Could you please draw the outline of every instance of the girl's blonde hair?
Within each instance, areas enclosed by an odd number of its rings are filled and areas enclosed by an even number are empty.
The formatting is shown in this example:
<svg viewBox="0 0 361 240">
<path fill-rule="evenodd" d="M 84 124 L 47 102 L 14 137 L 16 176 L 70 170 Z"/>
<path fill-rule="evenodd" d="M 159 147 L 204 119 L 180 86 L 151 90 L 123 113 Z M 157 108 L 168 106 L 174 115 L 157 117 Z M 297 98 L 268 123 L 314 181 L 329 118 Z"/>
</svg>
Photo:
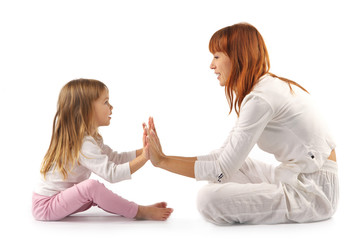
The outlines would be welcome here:
<svg viewBox="0 0 361 240">
<path fill-rule="evenodd" d="M 105 84 L 97 80 L 89 79 L 77 79 L 69 82 L 62 88 L 59 95 L 57 107 L 57 111 L 54 117 L 52 135 L 50 145 L 42 163 L 41 172 L 45 177 L 47 172 L 52 169 L 53 171 L 58 170 L 66 180 L 69 171 L 74 167 L 75 163 L 79 164 L 79 155 L 83 140 L 86 135 L 91 135 L 97 140 L 102 139 L 94 124 L 93 119 L 93 102 L 98 99 L 103 92 L 108 90 Z"/>
<path fill-rule="evenodd" d="M 291 84 L 297 86 L 307 92 L 308 91 L 294 81 L 285 78 L 279 77 L 269 72 L 270 66 L 270 62 L 268 52 L 264 41 L 261 35 L 255 27 L 247 23 L 240 23 L 223 28 L 214 33 L 209 42 L 209 49 L 211 53 L 222 52 L 226 54 L 230 59 L 232 63 L 232 68 L 230 76 L 226 83 L 225 88 L 226 95 L 230 106 L 230 114 L 234 106 L 237 115 L 239 116 L 240 108 L 242 102 L 245 96 L 251 92 L 261 76 L 265 75 L 267 73 L 274 77 L 276 77 L 285 82 L 288 83 L 291 92 L 293 92 Z M 236 95 L 234 100 L 234 94 Z"/>
</svg>

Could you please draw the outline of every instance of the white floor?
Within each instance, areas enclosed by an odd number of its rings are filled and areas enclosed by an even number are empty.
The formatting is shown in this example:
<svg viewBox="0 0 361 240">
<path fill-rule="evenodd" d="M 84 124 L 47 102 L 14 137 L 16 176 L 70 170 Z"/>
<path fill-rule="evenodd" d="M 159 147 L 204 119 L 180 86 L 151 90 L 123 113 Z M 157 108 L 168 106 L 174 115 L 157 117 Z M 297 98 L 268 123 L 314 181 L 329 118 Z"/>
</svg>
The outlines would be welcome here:
<svg viewBox="0 0 361 240">
<path fill-rule="evenodd" d="M 219 239 L 227 237 L 233 237 L 241 239 L 248 237 L 251 239 L 284 239 L 341 239 L 347 235 L 351 237 L 355 233 L 360 233 L 357 227 L 358 223 L 347 218 L 345 213 L 340 210 L 331 220 L 309 224 L 255 225 L 216 226 L 203 220 L 198 213 L 192 210 L 181 213 L 175 211 L 173 216 L 167 222 L 145 221 L 133 221 L 105 213 L 96 207 L 87 212 L 68 217 L 62 221 L 56 222 L 40 222 L 33 220 L 29 214 L 25 216 L 19 216 L 13 219 L 14 222 L 8 225 L 9 222 L 5 223 L 5 235 L 14 237 L 27 235 L 33 239 L 80 239 L 77 237 L 82 237 L 82 239 L 123 239 L 126 237 L 134 239 L 150 238 L 155 239 L 182 239 L 189 238 L 194 239 L 199 237 L 202 239 Z"/>
<path fill-rule="evenodd" d="M 149 204 L 159 201 L 167 201 L 170 207 L 174 208 L 174 213 L 166 222 L 150 221 L 135 221 L 109 214 L 96 207 L 85 212 L 76 214 L 61 221 L 53 222 L 42 222 L 36 221 L 32 218 L 30 209 L 31 191 L 26 191 L 14 199 L 8 198 L 2 200 L 2 213 L 6 216 L 2 218 L 1 229 L 2 236 L 14 236 L 8 239 L 20 239 L 17 237 L 26 235 L 32 239 L 80 239 L 122 239 L 126 238 L 137 239 L 149 238 L 154 239 L 193 239 L 197 238 L 206 239 L 219 239 L 231 237 L 242 239 L 246 237 L 253 239 L 341 239 L 347 236 L 359 236 L 358 218 L 360 214 L 359 199 L 356 192 L 346 183 L 355 178 L 351 175 L 344 175 L 341 182 L 341 199 L 338 211 L 332 219 L 326 221 L 308 224 L 255 225 L 217 226 L 205 221 L 197 211 L 195 204 L 198 189 L 205 183 L 177 176 L 158 169 L 153 168 L 149 165 L 145 165 L 145 170 L 130 181 L 122 182 L 114 185 L 108 184 L 109 188 L 118 193 L 124 192 L 127 197 L 141 204 Z M 161 183 L 158 179 L 145 181 L 144 176 L 150 176 L 156 174 L 169 180 Z M 23 187 L 30 189 L 30 182 Z M 149 189 L 157 182 L 157 188 Z M 13 210 L 13 206 L 20 206 Z M 350 239 L 361 239 L 356 237 Z"/>
<path fill-rule="evenodd" d="M 120 239 L 126 237 L 137 239 L 145 238 L 174 239 L 180 239 L 201 237 L 201 239 L 218 239 L 231 236 L 239 238 L 249 237 L 253 239 L 265 239 L 269 237 L 280 239 L 322 239 L 326 237 L 336 237 L 340 238 L 344 236 L 346 230 L 342 226 L 341 222 L 348 223 L 341 218 L 337 216 L 328 221 L 309 224 L 260 225 L 238 225 L 222 227 L 205 222 L 198 214 L 192 214 L 187 217 L 175 213 L 167 222 L 141 221 L 133 221 L 106 214 L 97 210 L 92 211 L 67 218 L 63 221 L 59 222 L 42 222 L 30 221 L 28 232 L 40 239 L 47 239 L 50 235 L 57 239 L 74 239 L 83 235 L 84 239 L 116 238 Z"/>
</svg>

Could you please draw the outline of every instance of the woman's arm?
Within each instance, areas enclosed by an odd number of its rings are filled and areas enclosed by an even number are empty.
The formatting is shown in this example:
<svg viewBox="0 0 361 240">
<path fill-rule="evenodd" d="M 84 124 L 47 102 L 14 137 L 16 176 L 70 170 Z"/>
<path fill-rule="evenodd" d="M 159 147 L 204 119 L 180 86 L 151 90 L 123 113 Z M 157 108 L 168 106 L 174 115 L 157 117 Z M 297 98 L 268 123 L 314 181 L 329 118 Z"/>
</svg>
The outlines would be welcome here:
<svg viewBox="0 0 361 240">
<path fill-rule="evenodd" d="M 167 156 L 163 153 L 162 148 L 154 124 L 154 120 L 151 116 L 149 119 L 149 127 L 150 131 L 148 131 L 149 141 L 149 149 L 151 162 L 155 166 L 174 173 L 193 178 L 195 178 L 194 167 L 196 160 L 197 162 L 197 157 L 191 157 L 171 156 Z"/>
<path fill-rule="evenodd" d="M 159 148 L 160 144 L 156 132 L 151 129 L 150 136 L 150 140 L 151 160 L 153 165 L 175 173 L 194 178 L 198 180 L 205 180 L 217 182 L 221 182 L 229 177 L 240 168 L 251 150 L 258 140 L 267 124 L 272 118 L 274 113 L 273 109 L 269 103 L 261 97 L 251 95 L 242 106 L 242 111 L 222 150 L 216 154 L 203 158 L 186 158 L 165 156 Z"/>
<path fill-rule="evenodd" d="M 193 178 L 195 178 L 194 168 L 195 162 L 198 159 L 195 157 L 191 157 L 171 156 L 167 156 L 162 152 L 160 142 L 158 136 L 154 130 L 155 128 L 151 124 L 149 125 L 154 128 L 150 130 L 149 143 L 150 141 L 150 156 L 152 164 L 155 166 L 174 173 Z"/>
<path fill-rule="evenodd" d="M 159 167 L 163 169 L 174 173 L 193 178 L 195 178 L 194 166 L 197 159 L 196 157 L 188 157 L 170 156 L 166 156 L 166 158 L 160 163 Z"/>
</svg>

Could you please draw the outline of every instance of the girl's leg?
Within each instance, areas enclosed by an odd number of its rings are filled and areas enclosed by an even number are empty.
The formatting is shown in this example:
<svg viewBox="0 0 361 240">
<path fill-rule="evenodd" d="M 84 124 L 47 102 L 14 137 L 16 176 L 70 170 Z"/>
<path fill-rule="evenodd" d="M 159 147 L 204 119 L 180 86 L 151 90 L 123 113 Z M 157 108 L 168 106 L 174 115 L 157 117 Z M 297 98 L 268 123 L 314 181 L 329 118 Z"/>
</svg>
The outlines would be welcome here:
<svg viewBox="0 0 361 240">
<path fill-rule="evenodd" d="M 59 220 L 76 212 L 87 209 L 94 203 L 106 211 L 129 218 L 134 218 L 138 211 L 138 205 L 123 198 L 115 194 L 98 181 L 90 179 L 88 179 L 49 198 L 45 198 L 41 201 L 33 202 L 33 209 L 34 217 L 39 220 Z"/>
</svg>

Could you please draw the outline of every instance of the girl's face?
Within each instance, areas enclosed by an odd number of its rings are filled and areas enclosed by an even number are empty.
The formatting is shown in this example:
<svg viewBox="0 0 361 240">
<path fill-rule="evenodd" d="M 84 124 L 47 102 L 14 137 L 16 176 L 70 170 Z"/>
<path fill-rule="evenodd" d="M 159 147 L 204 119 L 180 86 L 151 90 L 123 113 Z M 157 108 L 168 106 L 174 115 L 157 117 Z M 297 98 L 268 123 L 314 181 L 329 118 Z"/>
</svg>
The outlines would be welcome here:
<svg viewBox="0 0 361 240">
<path fill-rule="evenodd" d="M 109 99 L 109 92 L 106 90 L 104 90 L 102 94 L 100 96 L 94 103 L 94 119 L 96 126 L 96 127 L 103 126 L 108 126 L 110 123 L 110 119 L 111 119 L 110 115 L 112 114 L 112 110 L 113 108 L 111 104 L 110 106 Z"/>
<path fill-rule="evenodd" d="M 215 73 L 216 74 L 221 86 L 225 86 L 226 82 L 230 75 L 232 66 L 230 58 L 224 53 L 222 52 L 216 52 L 212 55 L 214 55 L 214 57 L 209 68 L 214 69 Z"/>
</svg>

